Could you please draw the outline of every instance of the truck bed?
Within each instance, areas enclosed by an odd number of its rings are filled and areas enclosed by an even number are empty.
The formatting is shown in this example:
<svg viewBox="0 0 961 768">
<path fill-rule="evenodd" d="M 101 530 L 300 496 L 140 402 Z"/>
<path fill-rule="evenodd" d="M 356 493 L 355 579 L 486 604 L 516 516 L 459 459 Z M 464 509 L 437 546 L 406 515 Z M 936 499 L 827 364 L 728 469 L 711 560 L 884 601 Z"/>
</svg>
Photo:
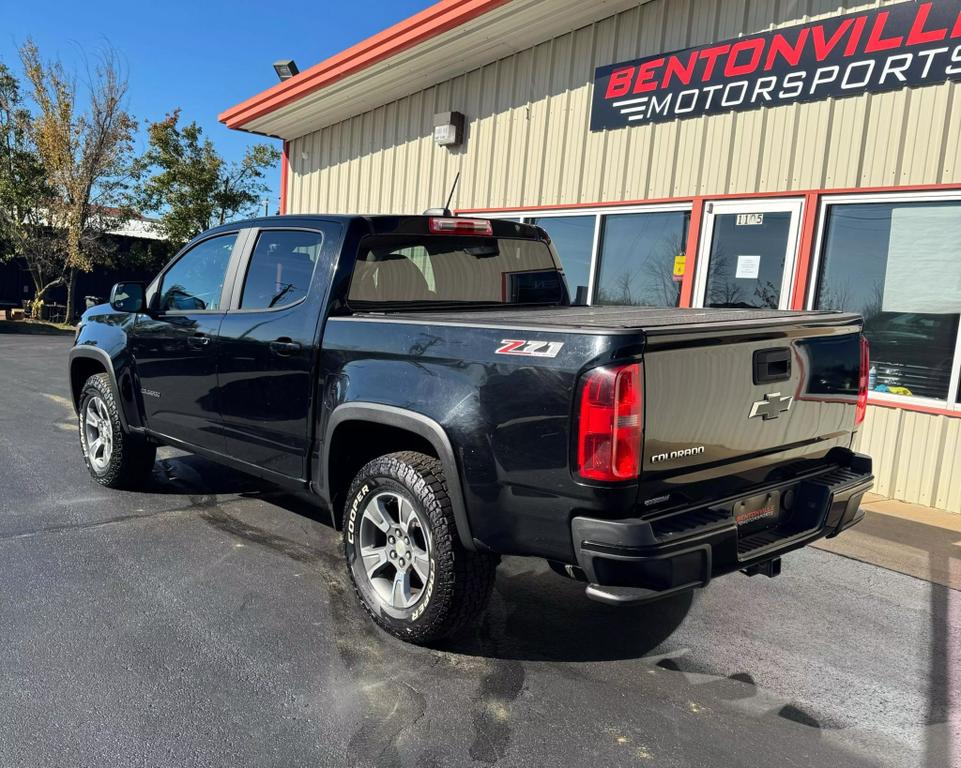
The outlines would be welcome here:
<svg viewBox="0 0 961 768">
<path fill-rule="evenodd" d="M 687 309 L 613 306 L 569 307 L 553 306 L 542 308 L 484 309 L 437 311 L 414 311 L 375 313 L 358 313 L 353 317 L 404 322 L 506 328 L 542 328 L 546 330 L 570 330 L 588 333 L 634 333 L 638 331 L 661 333 L 680 327 L 696 326 L 706 330 L 730 325 L 811 324 L 830 323 L 840 325 L 860 322 L 859 315 L 830 311 L 793 311 L 750 309 L 715 309 L 709 308 Z"/>
</svg>

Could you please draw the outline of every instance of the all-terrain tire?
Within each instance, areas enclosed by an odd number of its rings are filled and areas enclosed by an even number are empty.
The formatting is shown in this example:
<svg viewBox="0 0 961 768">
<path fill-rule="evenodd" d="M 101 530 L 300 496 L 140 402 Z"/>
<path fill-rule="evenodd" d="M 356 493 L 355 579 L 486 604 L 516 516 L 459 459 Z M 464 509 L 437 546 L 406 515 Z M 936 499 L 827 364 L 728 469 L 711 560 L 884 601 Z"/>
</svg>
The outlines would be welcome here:
<svg viewBox="0 0 961 768">
<path fill-rule="evenodd" d="M 396 637 L 415 644 L 427 644 L 450 636 L 479 617 L 486 609 L 492 590 L 498 557 L 464 549 L 458 535 L 453 510 L 442 465 L 436 458 L 412 451 L 405 451 L 386 455 L 373 460 L 360 470 L 349 489 L 345 506 L 343 533 L 348 570 L 358 597 L 365 610 L 380 627 Z M 387 603 L 374 587 L 361 555 L 361 530 L 365 508 L 377 498 L 404 498 L 412 505 L 418 519 L 423 521 L 429 543 L 426 547 L 430 562 L 430 574 L 426 582 L 420 578 L 420 593 L 413 604 L 401 609 Z M 393 565 L 389 563 L 385 569 L 389 575 Z"/>
<path fill-rule="evenodd" d="M 143 488 L 149 481 L 156 456 L 156 446 L 139 436 L 124 431 L 110 379 L 105 372 L 90 377 L 85 383 L 80 396 L 78 420 L 81 446 L 85 463 L 93 479 L 107 488 L 120 488 L 133 490 Z M 109 455 L 104 454 L 102 445 L 90 437 L 101 438 L 109 448 Z"/>
</svg>

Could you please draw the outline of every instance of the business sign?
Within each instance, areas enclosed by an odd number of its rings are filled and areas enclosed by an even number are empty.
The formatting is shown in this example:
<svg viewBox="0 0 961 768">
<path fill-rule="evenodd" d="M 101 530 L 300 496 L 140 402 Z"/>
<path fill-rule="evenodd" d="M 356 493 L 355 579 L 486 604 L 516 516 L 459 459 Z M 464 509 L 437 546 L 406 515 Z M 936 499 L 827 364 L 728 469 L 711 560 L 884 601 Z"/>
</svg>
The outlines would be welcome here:
<svg viewBox="0 0 961 768">
<path fill-rule="evenodd" d="M 592 131 L 818 100 L 882 92 L 961 79 L 961 0 L 942 0 L 938 2 L 906 2 L 863 13 L 857 13 L 603 67 L 596 69 L 591 119 Z"/>
</svg>

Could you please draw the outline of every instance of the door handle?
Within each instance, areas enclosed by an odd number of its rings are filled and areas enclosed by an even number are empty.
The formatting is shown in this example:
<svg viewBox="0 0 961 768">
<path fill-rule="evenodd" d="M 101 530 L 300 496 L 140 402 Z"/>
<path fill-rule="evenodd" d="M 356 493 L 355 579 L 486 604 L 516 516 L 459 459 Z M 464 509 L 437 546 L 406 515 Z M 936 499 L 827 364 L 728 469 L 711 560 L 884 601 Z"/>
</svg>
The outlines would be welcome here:
<svg viewBox="0 0 961 768">
<path fill-rule="evenodd" d="M 200 333 L 196 333 L 188 338 L 188 344 L 195 347 L 200 347 L 208 345 L 210 341 L 210 337 L 205 334 Z"/>
<path fill-rule="evenodd" d="M 791 377 L 791 350 L 787 348 L 774 348 L 755 351 L 753 357 L 753 384 L 759 385 L 781 381 L 788 381 Z"/>
<path fill-rule="evenodd" d="M 272 341 L 269 345 L 271 352 L 281 357 L 287 357 L 297 352 L 301 349 L 301 345 L 285 337 Z"/>
</svg>

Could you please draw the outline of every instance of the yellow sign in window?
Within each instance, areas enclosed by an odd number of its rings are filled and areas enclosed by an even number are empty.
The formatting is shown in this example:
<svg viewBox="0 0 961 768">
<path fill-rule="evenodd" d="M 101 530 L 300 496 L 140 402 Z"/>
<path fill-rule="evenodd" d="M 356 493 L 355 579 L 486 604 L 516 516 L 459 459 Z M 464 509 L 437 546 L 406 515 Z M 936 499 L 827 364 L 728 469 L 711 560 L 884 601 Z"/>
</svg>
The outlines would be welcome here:
<svg viewBox="0 0 961 768">
<path fill-rule="evenodd" d="M 685 273 L 686 259 L 686 255 L 682 253 L 675 256 L 673 271 L 673 277 L 675 281 L 681 281 Z"/>
</svg>

